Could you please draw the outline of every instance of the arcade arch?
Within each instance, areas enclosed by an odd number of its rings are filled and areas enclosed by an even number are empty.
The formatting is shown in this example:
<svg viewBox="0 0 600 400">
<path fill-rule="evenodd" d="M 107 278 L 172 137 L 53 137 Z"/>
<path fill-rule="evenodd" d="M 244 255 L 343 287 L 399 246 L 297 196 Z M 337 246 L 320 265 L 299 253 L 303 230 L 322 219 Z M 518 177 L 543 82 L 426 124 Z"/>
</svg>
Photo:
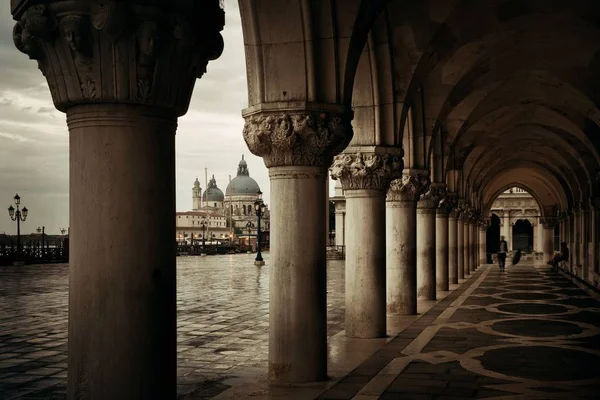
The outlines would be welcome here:
<svg viewBox="0 0 600 400">
<path fill-rule="evenodd" d="M 532 192 L 540 205 L 544 258 L 552 254 L 552 230 L 559 223 L 560 237 L 573 248 L 568 271 L 598 286 L 598 210 L 600 206 L 600 29 L 600 11 L 595 0 L 518 1 L 400 0 L 239 0 L 246 54 L 248 107 L 241 112 L 245 122 L 242 135 L 252 153 L 263 157 L 271 177 L 270 378 L 280 382 L 305 382 L 327 378 L 325 256 L 326 175 L 340 180 L 346 199 L 346 336 L 368 339 L 386 336 L 386 314 L 415 314 L 417 297 L 430 300 L 485 262 L 487 225 L 494 197 L 515 183 Z M 124 387 L 131 398 L 173 398 L 176 390 L 174 234 L 174 136 L 178 117 L 186 113 L 194 82 L 222 52 L 224 16 L 221 1 L 109 1 L 13 0 L 10 7 L 16 22 L 13 37 L 16 47 L 36 61 L 45 75 L 56 107 L 66 113 L 71 139 L 71 258 L 69 354 L 69 396 L 118 398 Z M 142 247 L 137 258 L 130 257 L 129 237 L 136 237 Z M 116 201 L 124 206 L 99 210 L 98 206 Z M 114 353 L 123 356 L 118 367 L 109 360 Z"/>
</svg>

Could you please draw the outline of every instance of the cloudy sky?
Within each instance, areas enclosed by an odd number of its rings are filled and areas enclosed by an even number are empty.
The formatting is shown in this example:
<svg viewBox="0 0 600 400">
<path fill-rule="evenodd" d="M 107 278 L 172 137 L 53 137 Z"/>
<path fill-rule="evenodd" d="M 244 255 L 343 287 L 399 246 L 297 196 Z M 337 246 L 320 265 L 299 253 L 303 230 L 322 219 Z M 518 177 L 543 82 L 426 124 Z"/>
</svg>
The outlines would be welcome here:
<svg viewBox="0 0 600 400">
<path fill-rule="evenodd" d="M 68 133 L 64 115 L 54 109 L 47 85 L 35 62 L 17 50 L 12 41 L 13 22 L 8 5 L 4 3 L 0 8 L 0 113 L 0 204 L 5 211 L 0 210 L 0 233 L 14 234 L 16 230 L 15 223 L 9 219 L 7 210 L 16 192 L 22 197 L 22 203 L 31 211 L 23 227 L 25 233 L 33 232 L 38 226 L 45 225 L 48 233 L 58 233 L 60 227 L 68 227 Z M 220 188 L 224 191 L 230 175 L 235 176 L 239 160 L 244 153 L 249 166 L 251 176 L 256 179 L 264 193 L 265 201 L 270 204 L 268 172 L 261 158 L 250 154 L 242 138 L 243 120 L 239 112 L 247 105 L 247 92 L 242 32 L 237 0 L 226 0 L 226 25 L 224 31 L 225 49 L 222 56 L 209 64 L 207 73 L 196 84 L 189 112 L 179 120 L 179 127 L 176 137 L 176 153 L 177 211 L 191 210 L 191 187 L 197 175 L 204 190 L 204 167 L 208 168 L 209 178 L 213 173 Z"/>
</svg>

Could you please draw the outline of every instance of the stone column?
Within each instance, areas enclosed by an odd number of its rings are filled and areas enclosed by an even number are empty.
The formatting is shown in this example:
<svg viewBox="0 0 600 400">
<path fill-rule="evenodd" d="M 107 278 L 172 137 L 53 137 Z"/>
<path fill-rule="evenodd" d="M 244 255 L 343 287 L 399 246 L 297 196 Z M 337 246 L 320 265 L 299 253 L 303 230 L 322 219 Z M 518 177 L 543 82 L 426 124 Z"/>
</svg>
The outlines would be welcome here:
<svg viewBox="0 0 600 400">
<path fill-rule="evenodd" d="M 335 227 L 336 225 L 335 240 L 335 246 L 341 246 L 345 245 L 345 210 L 338 210 L 336 204 L 335 220 L 336 218 Z"/>
<path fill-rule="evenodd" d="M 487 263 L 487 230 L 489 226 L 489 219 L 484 219 L 478 227 L 479 229 L 479 265 L 483 265 Z"/>
<path fill-rule="evenodd" d="M 453 284 L 457 284 L 459 275 L 458 270 L 458 237 L 457 233 L 458 227 L 458 213 L 456 209 L 455 209 L 450 212 L 448 220 L 448 259 L 449 279 L 449 283 Z"/>
<path fill-rule="evenodd" d="M 573 252 L 574 254 L 574 265 L 578 267 L 582 266 L 582 255 L 581 251 L 582 245 L 582 237 L 581 230 L 583 214 L 582 205 L 577 203 L 577 207 L 574 211 L 574 238 L 575 240 Z"/>
<path fill-rule="evenodd" d="M 345 290 L 345 333 L 347 337 L 360 338 L 377 338 L 386 336 L 386 266 L 385 262 L 386 252 L 386 243 L 384 239 L 386 233 L 385 216 L 385 197 L 390 181 L 400 176 L 403 167 L 401 150 L 381 147 L 357 149 L 371 152 L 366 154 L 354 148 L 349 148 L 343 153 L 335 157 L 331 170 L 332 178 L 341 182 L 346 199 L 346 210 L 348 222 L 346 257 Z"/>
<path fill-rule="evenodd" d="M 591 247 L 590 254 L 591 257 L 590 262 L 590 271 L 597 273 L 599 272 L 599 255 L 600 247 L 599 249 L 598 223 L 600 202 L 600 198 L 590 198 L 590 220 L 591 224 L 590 229 L 590 235 L 589 242 Z"/>
<path fill-rule="evenodd" d="M 417 205 L 417 297 L 426 300 L 436 300 L 436 210 L 440 200 L 445 196 L 445 184 L 435 183 L 431 183 L 427 191 L 421 194 L 420 198 Z"/>
<path fill-rule="evenodd" d="M 543 249 L 544 257 L 543 261 L 547 262 L 553 258 L 554 254 L 554 228 L 555 222 L 551 218 L 547 218 L 542 220 L 543 232 Z"/>
<path fill-rule="evenodd" d="M 449 262 L 450 257 L 449 240 L 451 233 L 449 227 L 449 215 L 455 206 L 456 198 L 454 193 L 447 193 L 441 201 L 437 209 L 436 218 L 436 253 L 435 257 L 436 269 L 436 287 L 437 291 L 448 291 L 450 279 Z M 455 246 L 456 233 L 455 218 L 452 226 L 454 230 L 453 245 Z M 456 279 L 456 271 L 454 271 L 453 279 Z M 455 247 L 454 248 L 453 258 L 456 256 Z"/>
<path fill-rule="evenodd" d="M 463 220 L 463 230 L 462 234 L 463 238 L 463 249 L 462 247 L 463 255 L 463 263 L 464 273 L 465 277 L 471 273 L 470 261 L 471 259 L 470 255 L 471 251 L 471 238 L 469 234 L 470 219 L 469 212 L 470 211 L 466 211 Z"/>
<path fill-rule="evenodd" d="M 68 331 L 68 397 L 74 399 L 176 399 L 176 297 L 175 252 L 175 134 L 178 117 L 186 113 L 195 81 L 206 71 L 207 62 L 221 55 L 223 43 L 220 33 L 224 24 L 224 13 L 217 0 L 196 4 L 175 1 L 167 6 L 148 6 L 142 1 L 117 2 L 63 1 L 11 1 L 13 17 L 18 21 L 12 33 L 16 47 L 36 61 L 47 80 L 54 105 L 66 114 L 69 130 L 70 200 L 69 326 Z M 131 247 L 131 238 L 135 238 L 136 247 Z"/>
<path fill-rule="evenodd" d="M 462 215 L 464 211 L 462 213 L 461 211 L 457 220 L 457 267 L 458 279 L 465 279 L 465 266 L 464 249 L 465 245 L 464 226 L 465 228 L 464 221 Z"/>
<path fill-rule="evenodd" d="M 417 286 L 416 247 L 417 243 L 416 230 L 416 212 L 417 202 L 422 192 L 428 188 L 428 171 L 416 170 L 404 170 L 401 178 L 392 181 L 388 191 L 386 203 L 386 260 L 387 274 L 386 278 L 387 296 L 387 312 L 391 314 L 413 315 L 417 313 Z"/>
<path fill-rule="evenodd" d="M 269 379 L 279 382 L 306 382 L 326 379 L 327 359 L 326 290 L 326 254 L 323 224 L 326 203 L 325 182 L 333 156 L 346 146 L 351 136 L 350 117 L 343 106 L 313 103 L 290 103 L 262 103 L 244 110 L 245 123 L 243 136 L 251 152 L 263 158 L 271 179 L 271 208 L 270 212 L 271 236 L 269 279 L 270 297 L 269 330 Z"/>
<path fill-rule="evenodd" d="M 475 236 L 476 228 L 476 223 L 474 219 L 472 219 L 469 224 L 469 229 L 468 233 L 470 242 L 469 251 L 469 269 L 470 273 L 474 273 L 476 266 L 476 261 L 477 257 L 476 253 L 477 249 L 476 234 Z"/>
</svg>

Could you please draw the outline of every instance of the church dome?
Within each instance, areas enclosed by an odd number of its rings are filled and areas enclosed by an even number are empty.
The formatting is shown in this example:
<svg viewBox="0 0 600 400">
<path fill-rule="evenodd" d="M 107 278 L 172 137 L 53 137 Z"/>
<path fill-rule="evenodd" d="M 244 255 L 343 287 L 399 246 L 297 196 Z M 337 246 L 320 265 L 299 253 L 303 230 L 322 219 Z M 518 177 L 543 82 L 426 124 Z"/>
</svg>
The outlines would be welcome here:
<svg viewBox="0 0 600 400">
<path fill-rule="evenodd" d="M 245 161 L 243 155 L 241 160 L 238 165 L 237 176 L 230 182 L 226 189 L 226 194 L 234 196 L 237 195 L 256 195 L 260 191 L 260 187 L 254 179 L 249 176 L 249 172 L 246 161 Z"/>
<path fill-rule="evenodd" d="M 208 186 L 202 195 L 202 200 L 209 202 L 220 202 L 224 201 L 224 195 L 222 191 L 217 186 L 216 181 L 213 175 L 211 180 L 208 182 Z"/>
</svg>

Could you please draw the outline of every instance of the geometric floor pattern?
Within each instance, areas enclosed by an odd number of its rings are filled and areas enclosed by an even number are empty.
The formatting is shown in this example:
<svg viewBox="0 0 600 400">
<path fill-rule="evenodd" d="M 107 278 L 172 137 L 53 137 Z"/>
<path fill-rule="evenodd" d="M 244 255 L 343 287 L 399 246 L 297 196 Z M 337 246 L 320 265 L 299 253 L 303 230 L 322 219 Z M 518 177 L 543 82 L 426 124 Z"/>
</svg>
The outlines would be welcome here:
<svg viewBox="0 0 600 400">
<path fill-rule="evenodd" d="M 323 386 L 319 399 L 465 399 L 476 398 L 501 399 L 600 399 L 600 297 L 597 293 L 548 267 L 525 262 L 501 272 L 496 266 L 484 266 L 466 281 L 339 381 Z M 253 255 L 178 258 L 178 399 L 226 398 L 232 381 L 239 377 L 264 379 L 267 367 L 268 321 L 268 253 L 267 267 L 257 268 L 252 265 Z M 66 378 L 68 271 L 67 265 L 0 267 L 0 400 L 66 399 Z M 328 264 L 328 337 L 343 331 L 344 311 L 344 261 L 333 261 Z M 303 399 L 295 388 L 291 387 L 278 398 Z M 270 398 L 250 393 L 235 398 Z"/>
<path fill-rule="evenodd" d="M 525 263 L 507 268 L 504 273 L 494 266 L 481 267 L 468 283 L 440 303 L 345 378 L 321 395 L 322 399 L 454 399 L 482 398 L 493 399 L 600 399 L 600 304 L 597 294 L 557 272 L 551 271 L 547 265 L 536 266 Z"/>
</svg>

